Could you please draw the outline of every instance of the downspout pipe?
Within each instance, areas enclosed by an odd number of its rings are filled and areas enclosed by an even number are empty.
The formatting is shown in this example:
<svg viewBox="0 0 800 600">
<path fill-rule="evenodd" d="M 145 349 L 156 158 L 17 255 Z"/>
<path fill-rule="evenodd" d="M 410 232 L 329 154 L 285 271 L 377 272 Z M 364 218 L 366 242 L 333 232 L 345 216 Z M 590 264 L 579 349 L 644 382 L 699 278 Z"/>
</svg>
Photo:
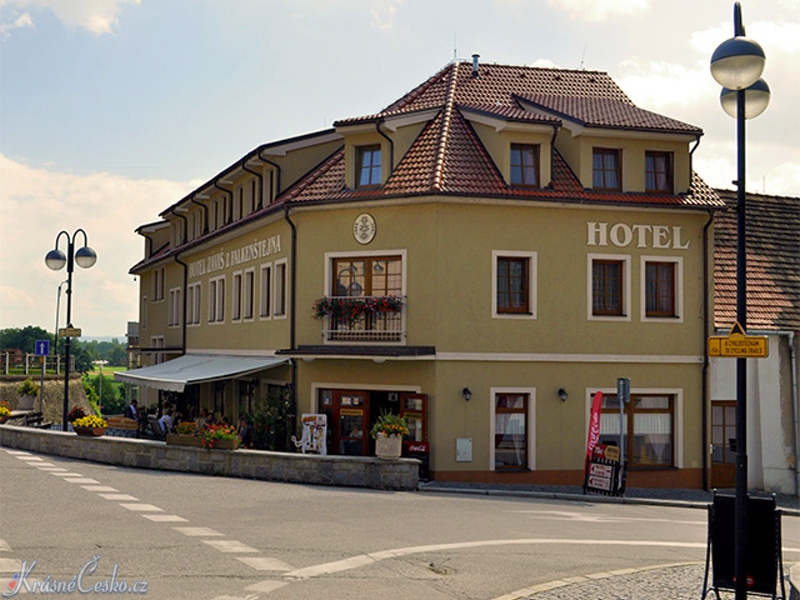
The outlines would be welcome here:
<svg viewBox="0 0 800 600">
<path fill-rule="evenodd" d="M 258 178 L 259 182 L 259 191 L 258 200 L 255 204 L 254 210 L 257 210 L 263 207 L 263 174 L 259 172 L 248 167 L 246 163 L 250 159 L 246 157 L 241 162 L 241 168 L 246 171 L 254 175 Z"/>
<path fill-rule="evenodd" d="M 710 481 L 709 460 L 710 454 L 709 425 L 709 413 L 710 409 L 709 384 L 710 359 L 706 350 L 707 337 L 710 333 L 711 321 L 709 296 L 712 292 L 709 255 L 709 230 L 713 222 L 713 212 L 709 211 L 709 217 L 703 228 L 703 336 L 701 348 L 703 348 L 702 389 L 702 456 L 703 489 L 707 491 L 710 489 Z"/>
<path fill-rule="evenodd" d="M 381 124 L 385 121 L 382 117 L 376 121 L 376 129 L 379 134 L 387 140 L 389 144 L 390 154 L 390 162 L 389 169 L 390 173 L 394 170 L 394 143 L 392 139 L 381 129 Z"/>
<path fill-rule="evenodd" d="M 794 436 L 795 476 L 795 494 L 800 498 L 800 399 L 798 396 L 798 365 L 797 354 L 795 346 L 795 332 L 792 331 L 787 334 L 790 365 L 791 395 L 793 414 Z"/>
<path fill-rule="evenodd" d="M 186 314 L 187 300 L 188 278 L 188 265 L 181 260 L 179 254 L 175 254 L 175 261 L 183 268 L 182 289 L 181 327 L 182 329 L 181 337 L 182 335 L 181 346 L 181 355 L 186 355 L 187 333 L 187 323 Z"/>
<path fill-rule="evenodd" d="M 290 284 L 290 350 L 295 350 L 296 346 L 296 277 L 297 233 L 296 225 L 291 219 L 289 215 L 289 208 L 288 204 L 284 208 L 284 217 L 291 229 Z M 291 358 L 292 374 L 292 389 L 291 391 L 293 405 L 296 409 L 298 396 L 297 391 L 297 364 L 296 359 Z M 296 416 L 291 428 L 296 429 Z"/>
<path fill-rule="evenodd" d="M 275 194 L 274 197 L 280 196 L 281 190 L 281 166 L 277 163 L 270 160 L 264 157 L 260 149 L 258 153 L 258 158 L 267 164 L 275 168 L 276 176 Z M 272 192 L 270 189 L 270 203 L 273 199 Z"/>
<path fill-rule="evenodd" d="M 689 176 L 688 180 L 691 188 L 693 166 L 693 154 L 699 146 L 700 140 L 700 135 L 696 135 L 694 145 L 691 149 L 689 153 Z"/>
<path fill-rule="evenodd" d="M 201 207 L 204 213 L 204 217 L 203 236 L 209 232 L 209 209 L 207 205 L 203 203 L 198 202 L 193 195 L 190 199 L 190 202 Z"/>
<path fill-rule="evenodd" d="M 554 158 L 555 150 L 555 142 L 560 126 L 561 125 L 555 124 L 553 126 L 553 134 L 551 139 L 550 150 L 550 183 L 547 187 L 552 187 L 552 183 L 555 178 L 555 162 Z"/>
<path fill-rule="evenodd" d="M 233 194 L 232 190 L 224 188 L 219 184 L 219 180 L 215 180 L 214 183 L 215 188 L 216 188 L 228 195 L 227 208 L 227 217 L 225 221 L 224 225 L 227 225 L 231 223 L 233 218 Z"/>
<path fill-rule="evenodd" d="M 183 220 L 184 226 L 180 242 L 182 244 L 186 244 L 188 237 L 188 220 L 185 216 L 181 214 L 174 210 L 172 214 L 173 214 L 177 217 Z"/>
</svg>

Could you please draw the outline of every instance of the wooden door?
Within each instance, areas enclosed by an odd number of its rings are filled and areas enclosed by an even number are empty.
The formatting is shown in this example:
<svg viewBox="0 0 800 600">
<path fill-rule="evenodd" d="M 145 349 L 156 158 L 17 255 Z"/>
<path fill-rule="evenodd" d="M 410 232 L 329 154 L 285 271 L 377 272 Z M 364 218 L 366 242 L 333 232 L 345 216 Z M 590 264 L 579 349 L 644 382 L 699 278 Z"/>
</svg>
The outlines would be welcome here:
<svg viewBox="0 0 800 600">
<path fill-rule="evenodd" d="M 712 401 L 711 468 L 710 487 L 715 488 L 730 488 L 735 487 L 735 468 L 737 447 L 736 442 L 736 401 Z"/>
</svg>

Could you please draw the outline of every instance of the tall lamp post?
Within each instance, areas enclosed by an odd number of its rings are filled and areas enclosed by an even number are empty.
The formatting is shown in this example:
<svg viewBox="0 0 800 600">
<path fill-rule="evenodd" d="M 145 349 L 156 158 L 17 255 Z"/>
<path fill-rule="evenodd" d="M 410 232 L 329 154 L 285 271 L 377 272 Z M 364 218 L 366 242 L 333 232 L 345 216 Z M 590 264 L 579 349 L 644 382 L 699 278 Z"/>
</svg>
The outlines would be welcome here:
<svg viewBox="0 0 800 600">
<path fill-rule="evenodd" d="M 713 53 L 711 61 L 711 74 L 722 87 L 720 101 L 725 112 L 736 119 L 737 133 L 737 259 L 737 321 L 746 334 L 747 309 L 746 304 L 746 223 L 745 158 L 745 120 L 760 115 L 768 106 L 770 93 L 768 85 L 761 77 L 765 64 L 765 54 L 758 43 L 746 37 L 741 15 L 740 2 L 734 2 L 734 37 L 723 42 Z M 746 373 L 746 358 L 736 358 L 736 456 L 735 485 L 735 547 L 734 552 L 735 600 L 747 600 L 747 568 L 746 561 L 747 539 L 747 500 L 748 473 L 746 411 L 747 378 Z"/>
<path fill-rule="evenodd" d="M 67 265 L 67 281 L 66 296 L 67 300 L 66 317 L 67 330 L 72 329 L 71 314 L 72 278 L 75 262 L 82 268 L 90 268 L 95 264 L 97 257 L 95 251 L 88 246 L 88 238 L 86 232 L 82 229 L 78 229 L 70 236 L 67 231 L 61 231 L 56 237 L 54 249 L 48 252 L 45 258 L 46 265 L 53 270 L 59 270 Z M 68 431 L 69 379 L 71 339 L 67 334 L 65 341 L 65 369 L 62 431 Z M 79 233 L 83 234 L 84 246 L 75 251 L 75 241 Z M 67 240 L 67 251 L 66 255 L 58 247 L 62 234 Z"/>
</svg>

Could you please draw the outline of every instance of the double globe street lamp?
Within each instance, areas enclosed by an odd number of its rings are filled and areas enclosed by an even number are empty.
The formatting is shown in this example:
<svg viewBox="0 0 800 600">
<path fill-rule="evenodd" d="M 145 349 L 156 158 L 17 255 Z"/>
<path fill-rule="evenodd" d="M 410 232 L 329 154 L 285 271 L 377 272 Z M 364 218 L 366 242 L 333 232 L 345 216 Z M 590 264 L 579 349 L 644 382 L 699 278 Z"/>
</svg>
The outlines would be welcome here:
<svg viewBox="0 0 800 600">
<path fill-rule="evenodd" d="M 65 341 L 65 364 L 64 393 L 62 421 L 62 431 L 68 431 L 69 382 L 71 338 L 69 334 L 72 328 L 71 315 L 72 278 L 75 262 L 82 268 L 88 269 L 94 265 L 97 259 L 97 253 L 88 246 L 88 238 L 86 232 L 82 229 L 78 229 L 70 236 L 68 232 L 62 230 L 56 237 L 54 249 L 48 252 L 45 258 L 46 265 L 53 270 L 61 270 L 66 264 L 67 270 L 67 277 L 66 300 L 67 298 Z M 84 245 L 75 252 L 75 241 L 79 233 L 83 234 Z M 59 241 L 63 235 L 67 240 L 67 253 L 62 252 L 59 248 Z"/>
<path fill-rule="evenodd" d="M 740 2 L 734 2 L 734 37 L 723 42 L 712 55 L 710 68 L 713 78 L 723 87 L 719 100 L 725 112 L 736 119 L 737 131 L 737 195 L 737 321 L 746 335 L 747 308 L 746 301 L 746 211 L 745 170 L 745 120 L 756 117 L 766 109 L 770 99 L 770 90 L 765 81 L 760 78 L 765 66 L 765 53 L 758 43 L 746 37 L 742 19 Z M 735 550 L 734 554 L 735 600 L 746 600 L 748 572 L 746 562 L 747 543 L 748 461 L 747 455 L 746 400 L 747 387 L 746 358 L 737 358 L 736 371 L 736 459 L 735 482 Z"/>
</svg>

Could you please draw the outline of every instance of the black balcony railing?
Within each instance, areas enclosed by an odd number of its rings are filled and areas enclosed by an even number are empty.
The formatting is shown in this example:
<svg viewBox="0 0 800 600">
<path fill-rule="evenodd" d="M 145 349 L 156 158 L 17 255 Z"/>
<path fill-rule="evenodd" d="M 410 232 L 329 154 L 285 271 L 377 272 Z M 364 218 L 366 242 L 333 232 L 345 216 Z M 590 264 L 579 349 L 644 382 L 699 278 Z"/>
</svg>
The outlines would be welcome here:
<svg viewBox="0 0 800 600">
<path fill-rule="evenodd" d="M 315 303 L 315 316 L 324 319 L 323 337 L 327 341 L 352 342 L 391 342 L 396 343 L 405 341 L 405 298 L 398 296 L 376 296 L 360 297 L 326 296 Z"/>
</svg>

